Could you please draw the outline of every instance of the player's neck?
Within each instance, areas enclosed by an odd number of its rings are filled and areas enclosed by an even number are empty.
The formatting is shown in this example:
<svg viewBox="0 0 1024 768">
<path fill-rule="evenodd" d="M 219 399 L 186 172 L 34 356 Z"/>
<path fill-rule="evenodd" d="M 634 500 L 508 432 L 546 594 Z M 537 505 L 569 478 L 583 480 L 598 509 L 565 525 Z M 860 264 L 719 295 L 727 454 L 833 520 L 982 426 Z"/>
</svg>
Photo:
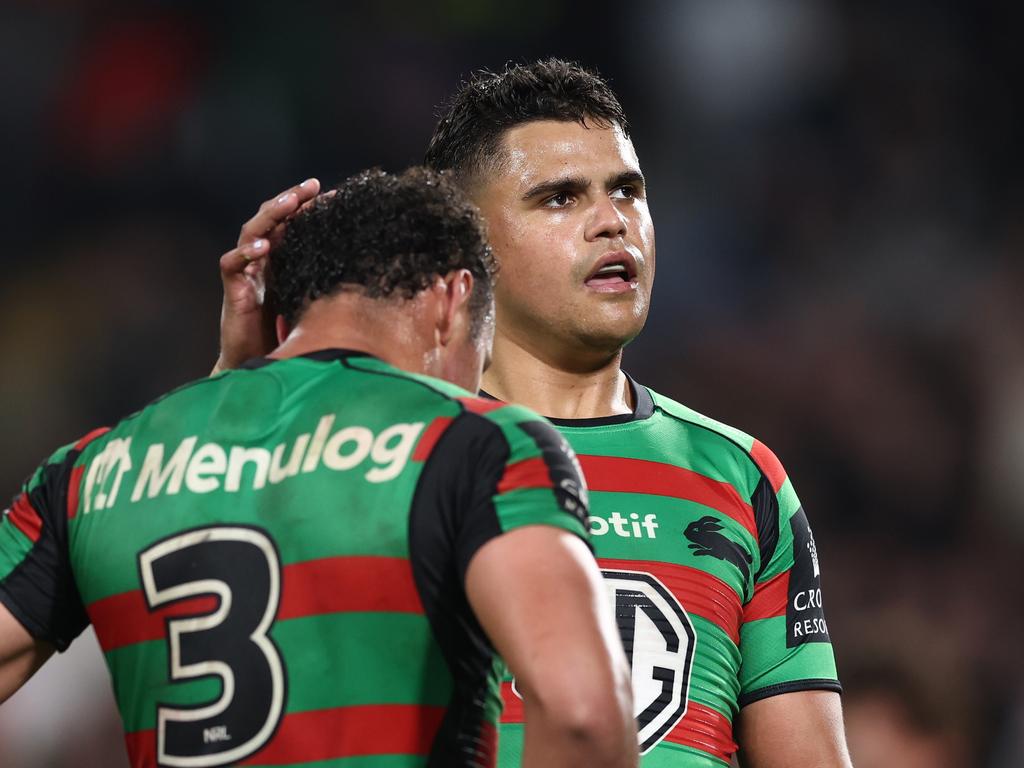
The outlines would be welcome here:
<svg viewBox="0 0 1024 768">
<path fill-rule="evenodd" d="M 276 359 L 290 358 L 326 349 L 342 349 L 366 353 L 404 370 L 424 374 L 426 353 L 417 342 L 420 336 L 414 331 L 415 320 L 410 314 L 397 311 L 384 311 L 378 306 L 369 308 L 360 305 L 369 300 L 349 296 L 314 302 L 289 334 L 269 356 Z"/>
<path fill-rule="evenodd" d="M 508 337 L 499 333 L 495 336 L 491 367 L 483 375 L 482 390 L 503 401 L 524 405 L 547 417 L 562 419 L 598 418 L 632 412 L 634 407 L 632 389 L 621 369 L 621 350 L 609 358 L 590 365 L 569 365 L 564 362 L 546 359 Z"/>
</svg>

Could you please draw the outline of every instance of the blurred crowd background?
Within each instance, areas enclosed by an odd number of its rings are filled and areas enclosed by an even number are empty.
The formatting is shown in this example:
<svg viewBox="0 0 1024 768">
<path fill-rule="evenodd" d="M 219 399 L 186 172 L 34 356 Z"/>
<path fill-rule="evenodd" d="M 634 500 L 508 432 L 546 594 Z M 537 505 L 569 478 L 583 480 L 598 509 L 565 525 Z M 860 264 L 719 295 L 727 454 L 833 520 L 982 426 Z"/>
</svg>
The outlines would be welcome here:
<svg viewBox="0 0 1024 768">
<path fill-rule="evenodd" d="M 171 387 L 206 374 L 216 359 L 220 293 L 217 262 L 260 201 L 312 174 L 329 184 L 372 164 L 395 170 L 420 161 L 441 102 L 469 70 L 550 55 L 578 59 L 608 77 L 630 116 L 658 234 L 658 277 L 648 329 L 627 351 L 626 366 L 640 381 L 770 444 L 786 464 L 815 527 L 852 751 L 858 768 L 992 768 L 1024 765 L 1024 667 L 1021 655 L 1024 542 L 1024 194 L 1019 4 L 943 2 L 842 3 L 837 0 L 589 0 L 305 2 L 108 2 L 28 0 L 0 5 L 0 64 L 3 240 L 0 405 L 0 485 L 7 496 L 51 449 L 131 412 Z M 0 767 L 126 766 L 110 688 L 95 642 L 88 634 L 0 709 Z"/>
</svg>

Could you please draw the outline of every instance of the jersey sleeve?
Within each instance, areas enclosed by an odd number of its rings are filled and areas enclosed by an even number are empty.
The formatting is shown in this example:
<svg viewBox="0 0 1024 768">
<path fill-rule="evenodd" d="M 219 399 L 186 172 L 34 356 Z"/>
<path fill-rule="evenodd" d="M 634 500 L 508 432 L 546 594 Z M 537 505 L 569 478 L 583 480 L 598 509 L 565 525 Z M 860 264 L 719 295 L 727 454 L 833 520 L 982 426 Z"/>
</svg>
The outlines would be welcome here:
<svg viewBox="0 0 1024 768">
<path fill-rule="evenodd" d="M 587 522 L 587 491 L 577 459 L 571 447 L 554 428 L 527 410 L 514 406 L 503 406 L 500 411 L 485 415 L 466 413 L 455 420 L 438 443 L 426 465 L 417 496 L 419 511 L 414 517 L 421 521 L 430 519 L 423 511 L 429 507 L 441 519 L 432 536 L 444 535 L 445 540 L 437 544 L 452 553 L 462 580 L 474 554 L 490 539 L 521 527 L 531 525 L 548 525 L 569 531 L 589 544 Z M 413 537 L 422 540 L 429 534 L 422 533 Z"/>
<path fill-rule="evenodd" d="M 73 470 L 86 438 L 77 443 L 63 447 L 43 462 L 25 483 L 0 520 L 0 601 L 34 638 L 47 641 L 63 652 L 89 621 L 73 578 L 68 549 L 68 516 L 77 499 L 77 491 L 69 492 L 71 483 L 78 481 L 80 474 Z"/>
<path fill-rule="evenodd" d="M 760 565 L 754 580 L 754 593 L 744 609 L 740 635 L 740 706 L 775 695 L 804 690 L 828 690 L 841 691 L 823 608 L 819 559 L 811 528 L 791 482 L 777 458 L 767 447 L 755 440 L 752 455 L 761 472 L 761 478 L 751 500 L 758 528 Z"/>
</svg>

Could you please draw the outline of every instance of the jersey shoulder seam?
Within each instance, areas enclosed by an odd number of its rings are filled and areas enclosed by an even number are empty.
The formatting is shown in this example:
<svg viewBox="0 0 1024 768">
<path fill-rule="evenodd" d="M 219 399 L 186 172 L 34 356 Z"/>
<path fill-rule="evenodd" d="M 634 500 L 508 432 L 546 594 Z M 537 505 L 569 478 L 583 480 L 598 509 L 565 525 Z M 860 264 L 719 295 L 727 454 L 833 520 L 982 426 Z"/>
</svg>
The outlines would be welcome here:
<svg viewBox="0 0 1024 768">
<path fill-rule="evenodd" d="M 375 370 L 351 364 L 351 360 L 343 359 L 339 361 L 346 368 L 363 373 L 397 379 L 417 385 L 445 400 L 456 403 L 463 411 L 467 410 L 457 395 L 446 392 L 441 388 L 433 385 L 419 376 L 397 369 L 393 372 L 387 371 Z"/>
<path fill-rule="evenodd" d="M 654 398 L 655 410 L 676 421 L 707 431 L 736 446 L 742 452 L 761 475 L 767 478 L 767 474 L 754 457 L 751 450 L 746 448 L 735 438 L 726 433 L 726 429 L 737 432 L 756 441 L 753 437 L 739 430 L 706 417 L 712 424 L 704 424 L 696 420 L 674 412 L 664 406 L 660 400 L 664 398 L 660 395 Z M 725 429 L 719 429 L 715 426 L 719 426 Z"/>
</svg>

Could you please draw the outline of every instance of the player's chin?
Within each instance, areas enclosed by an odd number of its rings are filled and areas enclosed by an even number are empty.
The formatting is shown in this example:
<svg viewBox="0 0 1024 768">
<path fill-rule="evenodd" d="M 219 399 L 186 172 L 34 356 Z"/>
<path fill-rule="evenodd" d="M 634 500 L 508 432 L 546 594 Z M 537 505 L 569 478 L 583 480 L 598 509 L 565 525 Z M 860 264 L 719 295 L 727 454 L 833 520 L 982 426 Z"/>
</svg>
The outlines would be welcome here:
<svg viewBox="0 0 1024 768">
<path fill-rule="evenodd" d="M 627 292 L 605 293 L 588 292 L 585 303 L 587 315 L 603 325 L 628 327 L 638 323 L 641 328 L 646 319 L 649 308 L 649 293 L 639 289 Z"/>
<path fill-rule="evenodd" d="M 584 326 L 578 334 L 589 348 L 617 351 L 629 343 L 642 331 L 647 318 L 646 303 L 642 306 L 628 305 L 612 308 L 604 307 L 603 310 L 590 313 Z"/>
</svg>

